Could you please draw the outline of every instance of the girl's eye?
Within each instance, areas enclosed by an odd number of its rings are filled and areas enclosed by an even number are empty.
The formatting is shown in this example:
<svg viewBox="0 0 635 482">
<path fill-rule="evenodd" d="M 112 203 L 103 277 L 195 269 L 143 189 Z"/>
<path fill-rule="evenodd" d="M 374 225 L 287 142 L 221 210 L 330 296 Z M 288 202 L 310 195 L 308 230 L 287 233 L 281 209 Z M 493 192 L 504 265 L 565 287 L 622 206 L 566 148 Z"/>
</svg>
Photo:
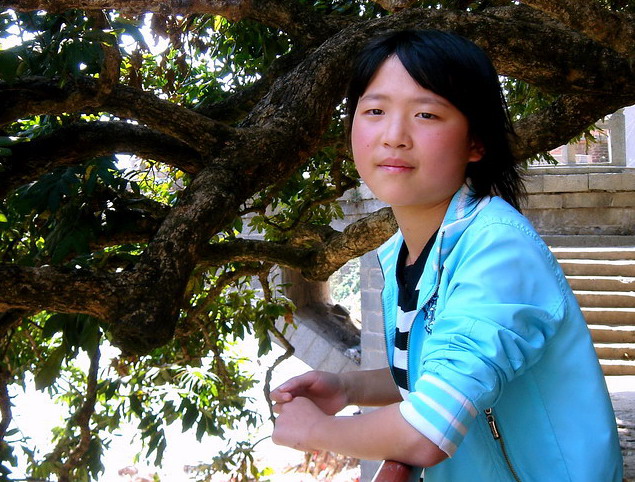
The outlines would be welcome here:
<svg viewBox="0 0 635 482">
<path fill-rule="evenodd" d="M 436 117 L 434 114 L 429 113 L 425 112 L 421 112 L 416 115 L 416 117 L 418 117 L 426 119 L 432 119 Z"/>
<path fill-rule="evenodd" d="M 368 114 L 373 115 L 381 115 L 383 114 L 383 110 L 375 108 L 371 109 L 368 109 L 367 112 Z"/>
</svg>

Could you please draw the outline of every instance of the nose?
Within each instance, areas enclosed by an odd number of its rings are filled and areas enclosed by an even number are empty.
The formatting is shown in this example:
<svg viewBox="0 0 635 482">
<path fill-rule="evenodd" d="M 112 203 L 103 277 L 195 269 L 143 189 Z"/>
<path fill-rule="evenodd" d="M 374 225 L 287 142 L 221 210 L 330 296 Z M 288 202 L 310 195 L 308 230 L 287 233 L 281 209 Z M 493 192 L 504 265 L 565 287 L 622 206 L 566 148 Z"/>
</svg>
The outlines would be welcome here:
<svg viewBox="0 0 635 482">
<path fill-rule="evenodd" d="M 400 148 L 402 149 L 411 147 L 411 139 L 406 120 L 398 116 L 390 116 L 386 121 L 383 137 L 383 142 L 386 147 L 396 148 Z"/>
</svg>

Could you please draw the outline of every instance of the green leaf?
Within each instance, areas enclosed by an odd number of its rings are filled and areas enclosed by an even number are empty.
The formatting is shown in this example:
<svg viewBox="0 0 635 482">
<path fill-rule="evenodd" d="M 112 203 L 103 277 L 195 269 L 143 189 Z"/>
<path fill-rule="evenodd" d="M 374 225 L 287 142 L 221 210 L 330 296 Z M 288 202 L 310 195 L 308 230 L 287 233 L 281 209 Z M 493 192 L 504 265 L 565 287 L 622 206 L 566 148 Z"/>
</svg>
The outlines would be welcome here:
<svg viewBox="0 0 635 482">
<path fill-rule="evenodd" d="M 9 83 L 11 83 L 15 80 L 20 62 L 18 55 L 11 51 L 7 50 L 3 51 L 0 51 L 0 79 L 1 79 Z"/>
<path fill-rule="evenodd" d="M 7 223 L 8 221 L 7 217 L 4 214 L 0 213 L 0 223 Z"/>
<path fill-rule="evenodd" d="M 44 363 L 34 378 L 36 389 L 42 390 L 52 385 L 59 375 L 62 363 L 66 353 L 66 348 L 63 343 L 54 349 Z"/>
<path fill-rule="evenodd" d="M 43 338 L 50 338 L 57 333 L 62 331 L 69 320 L 74 317 L 72 315 L 64 314 L 52 314 L 46 321 L 43 328 L 42 333 Z"/>
<path fill-rule="evenodd" d="M 84 349 L 88 354 L 92 355 L 98 349 L 101 334 L 98 320 L 88 315 L 78 315 L 78 335 L 77 343 L 79 347 Z"/>
<path fill-rule="evenodd" d="M 135 413 L 138 417 L 141 417 L 143 413 L 143 409 L 140 398 L 139 398 L 137 394 L 131 394 L 129 398 L 130 408 L 134 414 Z"/>
<path fill-rule="evenodd" d="M 185 432 L 189 430 L 193 426 L 196 421 L 198 417 L 199 413 L 195 405 L 191 404 L 188 407 L 185 413 L 182 418 L 182 431 Z"/>
<path fill-rule="evenodd" d="M 120 385 L 120 380 L 116 380 L 109 383 L 104 393 L 105 400 L 109 400 L 113 397 L 117 391 Z"/>
</svg>

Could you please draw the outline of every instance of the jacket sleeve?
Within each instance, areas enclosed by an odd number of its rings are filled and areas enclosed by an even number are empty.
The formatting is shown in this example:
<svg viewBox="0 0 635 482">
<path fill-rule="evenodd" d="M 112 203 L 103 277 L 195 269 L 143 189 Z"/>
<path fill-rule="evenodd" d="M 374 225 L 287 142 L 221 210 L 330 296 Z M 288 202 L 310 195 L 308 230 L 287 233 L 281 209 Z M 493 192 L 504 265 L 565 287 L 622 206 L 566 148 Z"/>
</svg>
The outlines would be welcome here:
<svg viewBox="0 0 635 482">
<path fill-rule="evenodd" d="M 438 294 L 439 298 L 432 333 L 423 340 L 419 378 L 411 394 L 401 405 L 401 411 L 406 420 L 451 456 L 463 439 L 472 420 L 485 409 L 495 404 L 505 385 L 537 362 L 564 319 L 568 286 L 555 259 L 531 228 L 500 221 L 475 230 L 470 226 L 463 234 L 444 265 Z"/>
</svg>

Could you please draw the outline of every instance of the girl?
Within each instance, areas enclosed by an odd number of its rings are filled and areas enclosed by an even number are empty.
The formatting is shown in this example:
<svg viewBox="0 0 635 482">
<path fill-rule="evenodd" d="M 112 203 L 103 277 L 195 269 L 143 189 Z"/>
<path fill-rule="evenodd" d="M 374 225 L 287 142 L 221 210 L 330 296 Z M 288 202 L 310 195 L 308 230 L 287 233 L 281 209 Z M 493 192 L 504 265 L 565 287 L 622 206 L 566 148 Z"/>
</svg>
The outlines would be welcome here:
<svg viewBox="0 0 635 482">
<path fill-rule="evenodd" d="M 378 252 L 385 280 L 382 296 L 389 368 L 340 374 L 310 372 L 288 381 L 272 392 L 277 418 L 273 435 L 274 442 L 303 450 L 324 449 L 364 459 L 390 459 L 425 468 L 425 481 L 622 481 L 622 461 L 613 411 L 586 323 L 559 266 L 528 221 L 517 210 L 523 187 L 507 138 L 512 131 L 496 72 L 484 52 L 465 38 L 438 31 L 404 31 L 383 36 L 370 43 L 359 55 L 348 93 L 351 145 L 359 175 L 379 199 L 391 205 L 400 229 Z M 334 414 L 349 404 L 382 407 L 359 416 L 341 417 Z"/>
</svg>

